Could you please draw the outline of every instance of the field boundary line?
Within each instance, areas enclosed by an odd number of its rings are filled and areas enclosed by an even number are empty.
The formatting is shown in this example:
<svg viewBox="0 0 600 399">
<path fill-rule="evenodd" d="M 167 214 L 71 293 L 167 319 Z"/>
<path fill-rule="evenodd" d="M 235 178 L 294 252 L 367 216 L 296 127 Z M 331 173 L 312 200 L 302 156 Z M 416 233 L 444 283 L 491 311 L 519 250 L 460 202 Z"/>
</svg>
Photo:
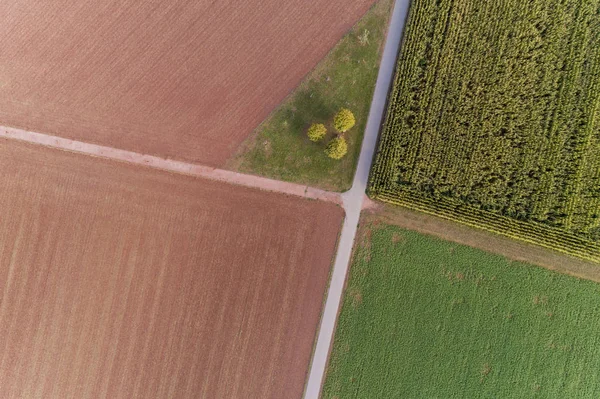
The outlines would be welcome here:
<svg viewBox="0 0 600 399">
<path fill-rule="evenodd" d="M 361 225 L 367 225 L 374 222 L 378 222 L 399 227 L 437 238 L 445 241 L 452 242 L 504 257 L 513 261 L 522 262 L 556 272 L 582 279 L 594 281 L 600 283 L 600 268 L 597 263 L 568 254 L 550 249 L 546 247 L 524 241 L 515 239 L 499 233 L 465 224 L 453 219 L 448 219 L 435 214 L 424 212 L 407 207 L 376 201 L 375 206 L 362 214 Z"/>
<path fill-rule="evenodd" d="M 68 139 L 46 134 L 28 131 L 12 127 L 0 126 L 0 138 L 12 139 L 62 150 L 144 166 L 176 173 L 189 175 L 215 181 L 273 192 L 311 199 L 334 203 L 342 205 L 341 194 L 302 185 L 220 169 L 198 164 L 189 163 L 172 159 L 163 158 L 156 156 Z"/>
</svg>

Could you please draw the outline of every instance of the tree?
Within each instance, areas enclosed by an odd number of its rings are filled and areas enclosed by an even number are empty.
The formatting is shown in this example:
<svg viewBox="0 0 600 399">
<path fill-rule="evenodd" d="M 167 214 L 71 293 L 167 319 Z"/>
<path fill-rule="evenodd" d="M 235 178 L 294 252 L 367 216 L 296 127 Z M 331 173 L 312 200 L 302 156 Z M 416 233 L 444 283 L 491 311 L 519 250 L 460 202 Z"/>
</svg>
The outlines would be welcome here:
<svg viewBox="0 0 600 399">
<path fill-rule="evenodd" d="M 337 131 L 341 133 L 344 133 L 350 129 L 355 125 L 355 118 L 353 114 L 350 110 L 344 108 L 337 113 L 334 118 L 334 126 Z"/>
<path fill-rule="evenodd" d="M 317 142 L 323 139 L 327 133 L 327 129 L 324 124 L 312 124 L 308 130 L 307 134 L 309 139 L 314 142 Z"/>
<path fill-rule="evenodd" d="M 348 148 L 347 143 L 344 137 L 339 136 L 332 139 L 328 144 L 325 149 L 325 153 L 326 153 L 328 157 L 338 160 L 345 156 Z"/>
</svg>

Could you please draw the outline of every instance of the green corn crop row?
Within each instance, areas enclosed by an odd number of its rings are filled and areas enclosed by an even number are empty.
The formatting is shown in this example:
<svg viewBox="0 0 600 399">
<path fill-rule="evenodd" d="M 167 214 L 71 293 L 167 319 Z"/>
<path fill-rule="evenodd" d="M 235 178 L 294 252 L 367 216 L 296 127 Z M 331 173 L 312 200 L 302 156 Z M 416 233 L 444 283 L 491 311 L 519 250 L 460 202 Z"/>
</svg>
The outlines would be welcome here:
<svg viewBox="0 0 600 399">
<path fill-rule="evenodd" d="M 506 0 L 490 1 L 468 0 L 413 0 L 376 160 L 371 173 L 370 192 L 373 197 L 421 209 L 589 259 L 600 260 L 600 162 L 600 0 Z"/>
</svg>

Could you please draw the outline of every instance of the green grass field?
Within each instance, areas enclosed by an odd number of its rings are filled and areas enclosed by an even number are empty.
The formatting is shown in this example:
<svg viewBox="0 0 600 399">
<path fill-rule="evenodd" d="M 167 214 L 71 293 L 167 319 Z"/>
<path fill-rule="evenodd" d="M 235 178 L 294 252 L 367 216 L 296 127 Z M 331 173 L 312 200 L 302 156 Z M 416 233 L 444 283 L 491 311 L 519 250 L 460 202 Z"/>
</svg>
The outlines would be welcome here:
<svg viewBox="0 0 600 399">
<path fill-rule="evenodd" d="M 391 226 L 379 225 L 366 234 L 355 255 L 341 312 L 323 396 L 328 399 L 369 398 L 468 398 L 600 398 L 600 285 L 532 266 L 507 260 L 501 257 Z"/>
<path fill-rule="evenodd" d="M 469 0 L 413 0 L 378 155 L 372 172 L 370 194 L 386 201 L 416 208 L 594 260 L 600 260 L 600 92 L 600 0 L 505 0 L 491 1 Z"/>
<path fill-rule="evenodd" d="M 380 59 L 392 4 L 392 0 L 380 0 L 373 7 L 341 41 L 290 96 L 258 129 L 243 147 L 243 151 L 229 162 L 228 167 L 243 172 L 342 192 L 350 188 L 360 148 L 378 72 Z M 323 153 L 327 141 L 334 136 L 334 130 L 330 123 L 335 113 L 343 106 L 352 110 L 356 117 L 357 125 L 345 135 L 349 145 L 348 155 L 340 161 L 330 159 Z M 305 133 L 313 122 L 326 124 L 329 132 L 324 142 L 318 143 L 310 142 Z M 366 29 L 369 41 L 360 43 Z"/>
</svg>

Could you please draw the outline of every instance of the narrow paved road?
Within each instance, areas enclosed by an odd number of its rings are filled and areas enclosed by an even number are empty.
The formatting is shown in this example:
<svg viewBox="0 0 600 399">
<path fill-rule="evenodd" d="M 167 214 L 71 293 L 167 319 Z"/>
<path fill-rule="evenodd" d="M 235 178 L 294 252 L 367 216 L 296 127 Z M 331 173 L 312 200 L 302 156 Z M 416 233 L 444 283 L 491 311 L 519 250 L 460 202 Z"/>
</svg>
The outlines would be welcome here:
<svg viewBox="0 0 600 399">
<path fill-rule="evenodd" d="M 405 21 L 409 8 L 410 0 L 396 0 L 390 24 L 378 77 L 368 119 L 357 168 L 352 188 L 342 196 L 346 217 L 343 225 L 329 289 L 318 335 L 317 342 L 305 391 L 305 399 L 315 399 L 319 397 L 328 357 L 334 334 L 336 321 L 357 229 L 361 210 L 365 195 L 369 174 L 388 95 L 395 68 L 397 56 Z"/>
</svg>

